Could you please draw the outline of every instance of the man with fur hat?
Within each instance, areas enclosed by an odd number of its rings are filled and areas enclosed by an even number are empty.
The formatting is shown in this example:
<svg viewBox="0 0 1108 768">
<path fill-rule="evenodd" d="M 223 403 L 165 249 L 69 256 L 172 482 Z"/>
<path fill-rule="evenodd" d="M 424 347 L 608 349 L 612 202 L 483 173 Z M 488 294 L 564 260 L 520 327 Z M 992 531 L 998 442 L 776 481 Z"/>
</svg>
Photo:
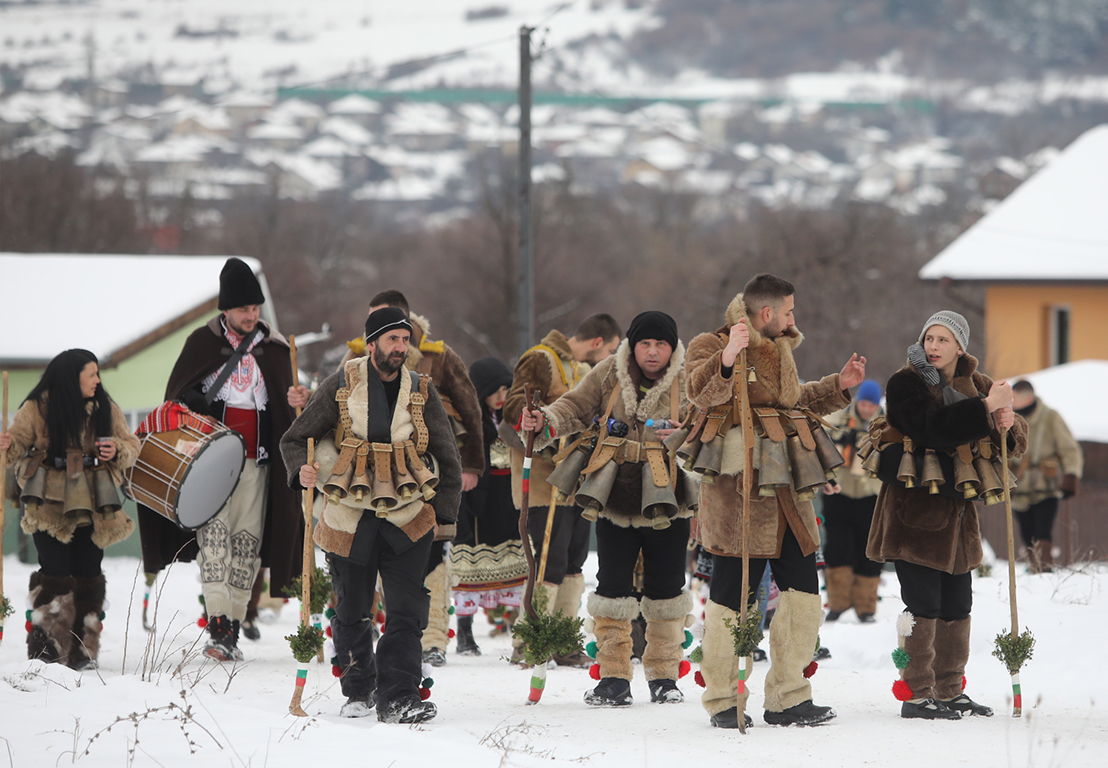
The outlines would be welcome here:
<svg viewBox="0 0 1108 768">
<path fill-rule="evenodd" d="M 725 619 L 738 622 L 743 599 L 753 605 L 767 560 L 781 593 L 770 629 L 770 667 L 765 684 L 764 721 L 777 725 L 814 725 L 835 717 L 831 707 L 813 705 L 809 680 L 803 674 L 816 647 L 822 612 L 815 558 L 819 537 L 812 502 L 798 497 L 795 477 L 786 484 L 770 485 L 749 500 L 749 595 L 742 595 L 743 450 L 738 407 L 738 376 L 748 377 L 751 413 L 766 441 L 804 440 L 805 452 L 818 423 L 808 416 L 829 414 L 851 403 L 847 389 L 863 382 L 865 359 L 853 354 L 841 372 L 801 385 L 793 354 L 803 337 L 793 323 L 794 287 L 782 278 L 759 273 L 727 307 L 724 326 L 713 333 L 700 334 L 690 342 L 685 365 L 689 400 L 708 415 L 718 409 L 723 417 L 718 428 L 723 434 L 722 464 L 714 482 L 701 484 L 698 535 L 703 547 L 714 556 L 711 590 L 706 609 L 702 672 L 707 687 L 701 699 L 714 727 L 738 728 L 738 661 Z M 735 370 L 742 349 L 747 348 L 747 371 Z"/>
<path fill-rule="evenodd" d="M 421 635 L 428 622 L 429 593 L 424 584 L 428 555 L 438 527 L 455 524 L 461 492 L 461 466 L 453 432 L 440 399 L 429 378 L 405 367 L 412 327 L 404 312 L 388 306 L 371 313 L 366 322 L 366 356 L 355 358 L 320 384 L 318 391 L 282 439 L 281 448 L 291 489 L 318 488 L 319 521 L 314 532 L 315 543 L 326 552 L 338 601 L 331 626 L 344 694 L 348 697 L 341 714 L 348 717 L 368 716 L 375 705 L 380 722 L 419 723 L 435 717 L 436 705 L 420 699 Z M 374 593 L 379 573 L 388 604 L 388 618 L 374 655 L 372 641 Z M 307 439 L 318 440 L 315 462 L 307 464 Z"/>
<path fill-rule="evenodd" d="M 1002 501 L 1003 492 L 986 495 L 987 470 L 999 483 L 1006 470 L 1000 463 L 1000 439 L 1005 429 L 1010 457 L 1020 457 L 1027 447 L 1027 422 L 1014 414 L 1012 388 L 1006 381 L 994 382 L 978 369 L 978 362 L 968 351 L 971 330 L 964 316 L 945 309 L 927 319 L 916 343 L 908 348 L 907 363 L 886 384 L 887 426 L 875 424 L 870 433 L 880 454 L 896 457 L 889 444 L 915 456 L 925 475 L 910 483 L 900 478 L 903 470 L 885 471 L 883 460 L 877 472 L 884 481 L 877 500 L 866 555 L 877 562 L 893 561 L 906 610 L 897 618 L 898 653 L 893 656 L 901 675 L 892 688 L 905 718 L 954 720 L 964 715 L 992 716 L 994 710 L 971 699 L 965 692 L 965 666 L 969 659 L 973 572 L 982 562 L 981 534 L 973 496 L 984 495 L 987 504 Z M 933 492 L 926 480 L 929 453 L 938 464 L 964 463 L 968 474 L 940 473 L 943 477 Z"/>
<path fill-rule="evenodd" d="M 623 333 L 613 317 L 603 313 L 589 316 L 582 321 L 571 338 L 556 330 L 550 331 L 539 344 L 526 351 L 516 364 L 512 384 L 502 410 L 501 433 L 511 450 L 511 473 L 513 501 L 519 509 L 522 502 L 523 444 L 513 427 L 518 427 L 526 403 L 525 390 L 541 393 L 543 405 L 549 405 L 579 384 L 591 367 L 611 356 Z M 577 617 L 584 593 L 583 565 L 588 555 L 590 523 L 570 504 L 553 504 L 554 514 L 543 582 L 549 598 L 547 608 L 549 613 Z M 528 526 L 537 562 L 542 560 L 548 510 L 552 509 L 553 489 L 546 480 L 554 468 L 555 445 L 534 452 L 530 473 Z M 592 663 L 583 651 L 553 658 L 557 665 L 586 668 Z M 517 645 L 513 651 L 512 662 L 523 663 L 522 649 Z"/>
<path fill-rule="evenodd" d="M 166 400 L 180 400 L 193 411 L 215 417 L 244 438 L 248 456 L 233 494 L 217 515 L 194 534 L 183 531 L 167 519 L 140 505 L 139 516 L 145 571 L 155 574 L 174 559 L 198 559 L 209 635 L 204 654 L 221 661 L 242 659 L 237 640 L 259 568 L 271 568 L 271 594 L 278 597 L 301 572 L 302 529 L 299 499 L 285 485 L 279 472 L 269 471 L 279 440 L 294 418 L 294 408 L 307 401 L 307 388 L 293 385 L 289 342 L 259 316 L 265 299 L 261 285 L 248 264 L 232 257 L 221 270 L 218 306 L 221 313 L 189 336 L 171 373 L 166 390 Z"/>
<path fill-rule="evenodd" d="M 646 645 L 642 660 L 653 703 L 680 703 L 684 698 L 676 683 L 683 654 L 686 623 L 691 624 L 692 595 L 685 590 L 685 560 L 694 500 L 667 457 L 662 442 L 685 417 L 688 407 L 684 389 L 684 346 L 679 340 L 675 320 L 663 312 L 651 311 L 637 315 L 615 353 L 592 369 L 579 386 L 535 414 L 523 412 L 522 429 L 536 432 L 548 424 L 552 437 L 582 434 L 585 442 L 597 437 L 586 471 L 587 478 L 610 464 L 616 465 L 611 488 L 597 520 L 598 586 L 587 600 L 597 642 L 600 683 L 584 695 L 586 703 L 597 706 L 619 706 L 631 704 L 632 623 L 641 612 L 646 620 Z M 636 561 L 643 554 L 643 600 L 633 594 Z M 646 484 L 665 491 L 643 498 Z M 619 437 L 612 441 L 611 424 L 620 424 Z"/>
<path fill-rule="evenodd" d="M 828 609 L 825 621 L 835 621 L 852 607 L 861 623 L 873 623 L 875 618 L 882 565 L 866 558 L 865 550 L 880 482 L 863 468 L 858 451 L 868 434 L 869 423 L 884 412 L 881 407 L 882 389 L 877 381 L 868 378 L 860 385 L 853 403 L 847 408 L 828 417 L 827 421 L 832 426 L 831 436 L 842 454 L 845 463 L 835 470 L 835 480 L 824 485 L 823 510 L 825 541 L 824 548 Z"/>
<path fill-rule="evenodd" d="M 398 290 L 390 289 L 377 293 L 370 301 L 370 313 L 385 307 L 399 308 L 407 317 L 412 326 L 412 336 L 405 363 L 409 369 L 431 377 L 455 432 L 462 463 L 462 491 L 466 493 L 475 487 L 485 468 L 480 401 L 461 357 L 443 341 L 431 341 L 429 337 L 430 323 L 426 318 L 411 313 L 406 297 Z M 454 536 L 454 526 L 442 526 L 430 552 L 426 585 L 432 591 L 428 626 L 422 636 L 423 660 L 436 668 L 446 664 L 446 650 L 449 640 L 449 613 L 452 579 L 445 553 L 447 544 Z M 350 348 L 344 362 L 365 352 L 365 340 L 358 339 L 347 343 Z"/>
</svg>

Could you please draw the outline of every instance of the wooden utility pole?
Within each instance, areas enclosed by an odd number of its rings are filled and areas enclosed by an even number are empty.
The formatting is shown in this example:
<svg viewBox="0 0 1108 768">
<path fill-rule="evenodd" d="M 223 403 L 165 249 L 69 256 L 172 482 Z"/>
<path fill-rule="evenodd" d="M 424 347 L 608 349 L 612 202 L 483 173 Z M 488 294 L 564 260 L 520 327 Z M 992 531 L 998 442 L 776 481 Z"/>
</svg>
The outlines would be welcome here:
<svg viewBox="0 0 1108 768">
<path fill-rule="evenodd" d="M 523 354 L 534 343 L 535 325 L 534 300 L 534 253 L 531 214 L 531 172 L 532 168 L 531 141 L 531 106 L 532 102 L 531 79 L 531 34 L 534 29 L 523 25 L 520 29 L 519 144 L 519 315 L 519 354 Z"/>
</svg>

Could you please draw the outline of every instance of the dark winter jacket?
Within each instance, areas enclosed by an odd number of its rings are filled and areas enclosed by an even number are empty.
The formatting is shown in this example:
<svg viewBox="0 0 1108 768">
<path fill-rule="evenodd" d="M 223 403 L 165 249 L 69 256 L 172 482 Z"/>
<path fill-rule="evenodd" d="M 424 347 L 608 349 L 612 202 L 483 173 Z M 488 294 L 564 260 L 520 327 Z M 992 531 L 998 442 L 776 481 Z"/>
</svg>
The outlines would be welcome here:
<svg viewBox="0 0 1108 768">
<path fill-rule="evenodd" d="M 901 560 L 953 574 L 966 573 L 981 564 L 982 552 L 978 513 L 973 500 L 956 500 L 940 494 L 932 494 L 923 486 L 910 489 L 885 483 L 878 496 L 867 548 L 867 556 L 876 561 Z M 917 448 L 948 450 L 989 437 L 999 446 L 1000 437 L 982 399 L 992 386 L 992 379 L 977 371 L 978 361 L 966 353 L 958 361 L 951 387 L 968 398 L 944 406 L 942 384 L 930 387 L 910 363 L 891 376 L 886 389 L 888 424 L 912 439 Z M 1007 435 L 1010 456 L 1021 456 L 1027 445 L 1027 423 L 1019 415 Z"/>
</svg>

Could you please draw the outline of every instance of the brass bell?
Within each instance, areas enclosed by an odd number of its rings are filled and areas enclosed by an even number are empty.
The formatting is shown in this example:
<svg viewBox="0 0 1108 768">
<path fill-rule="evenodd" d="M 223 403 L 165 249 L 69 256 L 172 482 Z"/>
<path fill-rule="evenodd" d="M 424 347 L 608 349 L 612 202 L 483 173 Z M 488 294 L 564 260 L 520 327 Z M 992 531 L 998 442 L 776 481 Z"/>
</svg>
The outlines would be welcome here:
<svg viewBox="0 0 1108 768">
<path fill-rule="evenodd" d="M 904 483 L 904 487 L 910 489 L 916 487 L 917 481 L 915 458 L 913 454 L 906 446 L 898 468 L 897 477 L 899 481 Z"/>
<path fill-rule="evenodd" d="M 698 510 L 699 506 L 699 483 L 696 478 L 684 472 L 679 472 L 679 481 L 682 485 L 686 509 L 694 512 Z"/>
<path fill-rule="evenodd" d="M 692 468 L 693 472 L 701 475 L 707 482 L 711 483 L 715 477 L 719 475 L 722 462 L 724 442 L 724 437 L 718 434 L 707 444 L 703 445 L 697 456 Z"/>
<path fill-rule="evenodd" d="M 924 455 L 922 473 L 922 483 L 928 490 L 929 494 L 935 495 L 939 493 L 939 487 L 945 483 L 945 479 L 938 456 L 935 451 L 931 449 L 927 449 Z"/>
<path fill-rule="evenodd" d="M 407 503 L 418 489 L 418 484 L 408 468 L 404 448 L 400 445 L 394 445 L 393 458 L 393 468 L 394 472 L 393 481 L 402 503 Z"/>
<path fill-rule="evenodd" d="M 102 513 L 113 515 L 123 506 L 110 471 L 105 467 L 101 466 L 93 472 L 93 488 L 96 510 Z"/>
<path fill-rule="evenodd" d="M 353 479 L 354 469 L 354 465 L 352 461 L 345 472 L 341 475 L 337 476 L 333 474 L 324 484 L 323 489 L 331 502 L 337 503 L 346 498 L 349 494 L 349 488 Z"/>
<path fill-rule="evenodd" d="M 373 484 L 368 472 L 368 462 L 369 446 L 363 444 L 357 448 L 354 474 L 347 491 L 352 494 L 355 502 L 361 504 L 366 494 L 371 493 Z"/>
<path fill-rule="evenodd" d="M 435 488 L 439 481 L 437 474 L 433 472 L 416 452 L 414 445 L 408 444 L 406 448 L 407 465 L 413 476 L 425 501 L 430 501 L 436 494 Z"/>
<path fill-rule="evenodd" d="M 20 501 L 24 504 L 31 506 L 38 506 L 45 503 L 45 491 L 47 471 L 46 468 L 40 465 L 32 476 L 26 482 L 23 487 L 20 497 Z"/>
<path fill-rule="evenodd" d="M 566 499 L 571 498 L 580 480 L 582 471 L 585 467 L 589 458 L 589 453 L 577 448 L 562 460 L 547 478 L 547 482 L 551 486 Z"/>
<path fill-rule="evenodd" d="M 975 497 L 978 492 L 979 478 L 972 465 L 955 456 L 954 461 L 955 486 L 956 490 L 962 492 L 965 499 L 970 499 Z"/>
<path fill-rule="evenodd" d="M 575 496 L 575 503 L 582 508 L 582 516 L 586 519 L 595 521 L 606 504 L 617 477 L 619 466 L 615 461 L 609 461 L 600 468 L 588 475 L 582 483 Z"/>
<path fill-rule="evenodd" d="M 815 452 L 824 471 L 824 480 L 834 479 L 834 470 L 845 463 L 842 454 L 825 430 L 820 424 L 813 424 L 810 429 L 816 445 Z"/>
<path fill-rule="evenodd" d="M 681 462 L 683 469 L 691 472 L 699 453 L 703 448 L 703 444 L 698 437 L 690 442 L 686 442 L 676 449 L 676 453 L 677 459 Z"/>
<path fill-rule="evenodd" d="M 690 427 L 687 426 L 676 429 L 667 437 L 662 442 L 669 454 L 677 451 L 684 443 L 690 431 Z"/>
<path fill-rule="evenodd" d="M 678 511 L 677 500 L 673 490 L 668 483 L 662 486 L 657 486 L 654 481 L 653 473 L 648 463 L 642 463 L 642 487 L 641 510 L 643 517 L 653 521 L 654 529 L 663 529 L 670 526 L 670 520 Z"/>
<path fill-rule="evenodd" d="M 1003 490 L 1000 477 L 991 460 L 982 456 L 974 458 L 974 468 L 981 482 L 981 494 L 984 502 L 988 505 L 997 503 L 1003 499 L 1002 494 Z"/>
<path fill-rule="evenodd" d="M 880 466 L 881 454 L 871 443 L 868 447 L 868 453 L 864 454 L 862 464 L 863 468 L 874 477 L 876 477 Z M 863 452 L 866 450 L 864 447 Z"/>
<path fill-rule="evenodd" d="M 794 488 L 798 492 L 798 496 L 803 495 L 808 498 L 801 500 L 811 500 L 815 495 L 817 489 L 827 481 L 824 470 L 816 453 L 805 448 L 798 435 L 793 435 L 787 438 L 787 445 Z"/>
<path fill-rule="evenodd" d="M 775 497 L 777 486 L 791 486 L 791 479 L 786 444 L 782 442 L 765 439 L 762 444 L 758 483 L 760 496 L 767 497 Z"/>
<path fill-rule="evenodd" d="M 388 511 L 399 504 L 399 500 L 394 486 L 391 477 L 386 480 L 375 480 L 370 499 L 370 504 L 376 508 L 376 513 L 378 517 L 384 517 Z"/>
</svg>

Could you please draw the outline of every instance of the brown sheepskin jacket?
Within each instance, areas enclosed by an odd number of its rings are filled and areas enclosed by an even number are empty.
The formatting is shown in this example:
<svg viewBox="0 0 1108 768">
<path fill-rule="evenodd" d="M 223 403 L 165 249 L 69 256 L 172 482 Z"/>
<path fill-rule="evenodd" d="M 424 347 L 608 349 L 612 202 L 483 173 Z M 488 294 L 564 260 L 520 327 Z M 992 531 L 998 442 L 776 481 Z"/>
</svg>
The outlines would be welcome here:
<svg viewBox="0 0 1108 768">
<path fill-rule="evenodd" d="M 751 326 L 747 359 L 758 380 L 748 385 L 751 405 L 784 408 L 804 407 L 819 415 L 830 414 L 845 407 L 851 402 L 849 394 L 843 391 L 836 372 L 818 381 L 801 384 L 793 355 L 803 336 L 794 326 L 776 339 L 765 338 Z M 700 483 L 699 536 L 702 546 L 710 552 L 726 556 L 742 556 L 742 482 L 741 429 L 733 428 L 724 441 L 723 471 L 712 484 Z M 754 492 L 750 500 L 750 539 L 748 553 L 751 557 L 775 558 L 780 556 L 782 542 L 787 528 L 792 530 L 804 554 L 814 553 L 820 540 L 812 502 L 798 500 L 794 488 L 782 497 L 761 497 Z M 734 396 L 737 371 L 725 378 L 722 373 L 721 355 L 727 344 L 730 327 L 744 316 L 751 322 L 740 293 L 729 304 L 725 317 L 726 324 L 716 332 L 699 335 L 690 342 L 685 364 L 688 399 L 703 411 L 728 403 Z M 757 489 L 757 477 L 753 477 L 751 486 Z"/>
<path fill-rule="evenodd" d="M 876 505 L 867 546 L 867 557 L 879 562 L 901 560 L 953 574 L 963 574 L 981 565 L 982 553 L 978 514 L 974 500 L 954 500 L 940 494 L 930 494 L 925 487 L 907 488 L 883 483 Z M 944 406 L 942 385 L 929 386 L 912 365 L 908 363 L 890 378 L 886 390 L 888 423 L 910 438 L 917 447 L 944 450 L 990 437 L 999 447 L 1000 437 L 982 399 L 994 382 L 977 370 L 978 360 L 966 353 L 958 361 L 951 387 L 968 398 Z M 1009 456 L 1020 457 L 1027 447 L 1027 424 L 1018 414 L 1008 434 Z"/>
<path fill-rule="evenodd" d="M 663 375 L 641 397 L 639 388 L 643 378 L 628 341 L 624 339 L 613 355 L 601 362 L 588 373 L 580 385 L 543 409 L 557 437 L 569 437 L 584 431 L 594 424 L 594 420 L 604 414 L 614 390 L 619 391 L 610 416 L 627 424 L 629 429 L 627 439 L 631 441 L 659 441 L 653 429 L 645 426 L 646 419 L 671 419 L 671 394 L 673 383 L 677 381 L 678 401 L 678 419 L 683 419 L 688 410 L 688 401 L 685 393 L 684 346 L 679 340 Z M 623 527 L 650 527 L 654 522 L 641 515 L 643 462 L 627 462 L 621 465 L 606 507 L 599 515 Z M 685 482 L 678 482 L 676 489 L 679 507 L 677 518 L 692 517 L 694 513 L 686 507 Z"/>
<path fill-rule="evenodd" d="M 575 361 L 566 336 L 556 330 L 551 330 L 540 343 L 555 351 L 557 360 L 547 351 L 533 348 L 522 355 L 515 368 L 512 385 L 503 407 L 503 424 L 512 427 L 518 426 L 525 403 L 525 385 L 542 394 L 541 405 L 550 405 L 580 382 L 588 372 L 590 366 Z M 552 446 L 533 453 L 530 481 L 529 506 L 546 508 L 550 505 L 552 490 L 546 479 L 554 468 L 552 458 L 555 452 Z M 523 452 L 512 446 L 511 455 L 511 474 L 513 502 L 518 510 L 522 502 L 522 486 Z"/>
<path fill-rule="evenodd" d="M 45 532 L 63 543 L 69 543 L 78 525 L 93 524 L 92 542 L 102 549 L 127 538 L 135 530 L 135 522 L 121 510 L 110 516 L 101 513 L 66 515 L 63 510 L 63 503 L 47 499 L 46 504 L 24 509 L 21 526 L 25 533 Z M 16 488 L 9 486 L 8 491 L 16 498 L 25 481 L 22 470 L 30 459 L 26 458 L 29 451 L 37 454 L 46 452 L 50 444 L 46 416 L 48 398 L 44 395 L 40 400 L 24 402 L 13 418 L 9 431 L 12 436 L 12 444 L 7 453 L 8 466 L 13 467 L 17 478 Z M 126 418 L 120 408 L 112 402 L 112 439 L 117 451 L 116 455 L 107 465 L 117 488 L 123 484 L 123 472 L 135 463 L 141 448 L 140 441 L 129 429 Z M 53 486 L 65 487 L 65 470 L 48 468 L 47 494 Z M 89 434 L 83 451 L 91 456 L 95 436 Z M 91 475 L 91 470 L 85 469 L 86 476 Z M 92 402 L 87 407 L 91 415 Z"/>
</svg>

